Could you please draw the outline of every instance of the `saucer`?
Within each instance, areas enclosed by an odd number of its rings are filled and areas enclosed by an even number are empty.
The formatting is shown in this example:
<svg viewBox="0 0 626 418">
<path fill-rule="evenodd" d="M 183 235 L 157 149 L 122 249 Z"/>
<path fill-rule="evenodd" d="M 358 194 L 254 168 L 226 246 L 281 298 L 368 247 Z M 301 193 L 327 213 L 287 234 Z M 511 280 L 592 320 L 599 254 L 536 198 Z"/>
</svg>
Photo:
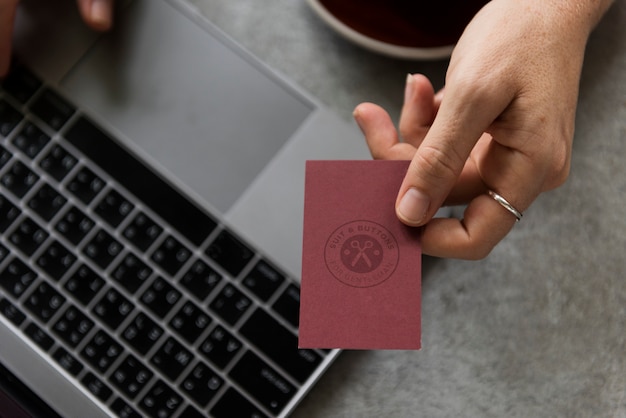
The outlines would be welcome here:
<svg viewBox="0 0 626 418">
<path fill-rule="evenodd" d="M 449 58 L 458 38 L 473 15 L 480 8 L 476 1 L 461 1 L 461 6 L 456 8 L 456 12 L 450 12 L 446 9 L 430 6 L 431 10 L 426 10 L 429 6 L 418 5 L 419 2 L 367 0 L 307 0 L 309 6 L 324 22 L 339 34 L 348 40 L 371 51 L 395 58 L 418 60 L 433 60 Z"/>
</svg>

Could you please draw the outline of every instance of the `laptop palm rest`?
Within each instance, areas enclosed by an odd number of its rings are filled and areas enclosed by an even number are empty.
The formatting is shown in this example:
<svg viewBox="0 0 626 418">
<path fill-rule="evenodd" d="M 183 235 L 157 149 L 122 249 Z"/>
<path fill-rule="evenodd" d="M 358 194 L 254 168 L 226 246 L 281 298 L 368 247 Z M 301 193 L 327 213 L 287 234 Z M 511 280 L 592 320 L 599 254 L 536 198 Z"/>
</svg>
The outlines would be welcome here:
<svg viewBox="0 0 626 418">
<path fill-rule="evenodd" d="M 182 187 L 224 214 L 229 222 L 251 241 L 281 262 L 293 273 L 299 276 L 304 173 L 304 160 L 309 159 L 346 159 L 369 158 L 362 136 L 355 127 L 346 123 L 282 80 L 239 48 L 230 48 L 232 42 L 192 13 L 180 13 L 179 3 L 160 0 L 137 0 L 120 2 L 113 32 L 102 37 L 85 28 L 77 13 L 74 0 L 58 1 L 53 8 L 44 0 L 25 0 L 18 21 L 19 42 L 16 47 L 21 59 L 47 78 L 59 82 L 69 97 L 99 116 L 97 120 L 119 137 L 126 137 L 129 145 L 171 173 Z M 50 15 L 61 24 L 62 31 L 55 30 L 48 24 Z"/>
<path fill-rule="evenodd" d="M 132 3 L 116 23 L 115 32 L 103 37 L 62 81 L 61 85 L 79 104 L 91 109 L 118 133 L 170 172 L 188 188 L 224 214 L 313 110 L 313 106 L 264 71 L 260 71 L 253 60 L 235 52 L 199 22 L 192 25 L 189 18 L 165 1 L 138 0 Z"/>
</svg>

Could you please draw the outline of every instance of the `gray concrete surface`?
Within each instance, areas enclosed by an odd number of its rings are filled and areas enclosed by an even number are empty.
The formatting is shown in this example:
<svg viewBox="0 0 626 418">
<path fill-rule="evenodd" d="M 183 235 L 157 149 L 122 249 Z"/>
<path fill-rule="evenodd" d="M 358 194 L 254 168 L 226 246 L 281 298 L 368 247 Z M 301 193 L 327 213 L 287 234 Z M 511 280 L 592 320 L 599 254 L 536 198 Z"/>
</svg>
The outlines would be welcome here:
<svg viewBox="0 0 626 418">
<path fill-rule="evenodd" d="M 626 0 L 618 0 L 590 38 L 582 79 L 571 175 L 564 186 L 539 198 L 509 236 L 485 260 L 478 262 L 432 259 L 425 260 L 423 290 L 423 349 L 419 351 L 374 351 L 344 352 L 293 415 L 297 417 L 626 417 L 626 191 Z M 189 0 L 226 32 L 267 63 L 282 72 L 348 120 L 355 105 L 364 100 L 378 102 L 398 117 L 407 72 L 424 72 L 441 87 L 447 62 L 405 62 L 378 56 L 351 45 L 327 29 L 301 0 Z"/>
</svg>

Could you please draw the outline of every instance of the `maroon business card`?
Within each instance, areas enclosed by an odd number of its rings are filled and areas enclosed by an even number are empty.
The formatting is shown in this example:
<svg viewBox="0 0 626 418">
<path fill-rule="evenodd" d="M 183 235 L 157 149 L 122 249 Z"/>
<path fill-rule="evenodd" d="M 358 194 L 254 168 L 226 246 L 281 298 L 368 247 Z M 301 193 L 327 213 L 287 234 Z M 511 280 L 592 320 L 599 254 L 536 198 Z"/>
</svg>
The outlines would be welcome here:
<svg viewBox="0 0 626 418">
<path fill-rule="evenodd" d="M 419 349 L 421 345 L 421 262 L 420 229 L 404 226 L 396 216 L 394 206 L 398 190 L 408 168 L 409 161 L 307 161 L 306 166 L 305 195 L 299 346 L 303 348 L 380 349 Z"/>
</svg>

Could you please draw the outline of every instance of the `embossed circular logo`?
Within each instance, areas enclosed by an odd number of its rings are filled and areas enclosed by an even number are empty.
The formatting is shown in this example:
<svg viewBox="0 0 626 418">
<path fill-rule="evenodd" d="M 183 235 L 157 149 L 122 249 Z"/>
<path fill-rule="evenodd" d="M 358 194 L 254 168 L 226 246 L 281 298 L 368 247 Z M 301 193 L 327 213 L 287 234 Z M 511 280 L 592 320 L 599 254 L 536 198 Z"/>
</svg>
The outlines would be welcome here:
<svg viewBox="0 0 626 418">
<path fill-rule="evenodd" d="M 388 279 L 397 267 L 399 256 L 399 251 L 396 239 L 385 227 L 374 222 L 362 220 L 347 223 L 338 228 L 331 234 L 326 243 L 324 256 L 327 268 L 334 277 L 346 285 L 354 287 L 369 287 L 378 285 Z"/>
</svg>

